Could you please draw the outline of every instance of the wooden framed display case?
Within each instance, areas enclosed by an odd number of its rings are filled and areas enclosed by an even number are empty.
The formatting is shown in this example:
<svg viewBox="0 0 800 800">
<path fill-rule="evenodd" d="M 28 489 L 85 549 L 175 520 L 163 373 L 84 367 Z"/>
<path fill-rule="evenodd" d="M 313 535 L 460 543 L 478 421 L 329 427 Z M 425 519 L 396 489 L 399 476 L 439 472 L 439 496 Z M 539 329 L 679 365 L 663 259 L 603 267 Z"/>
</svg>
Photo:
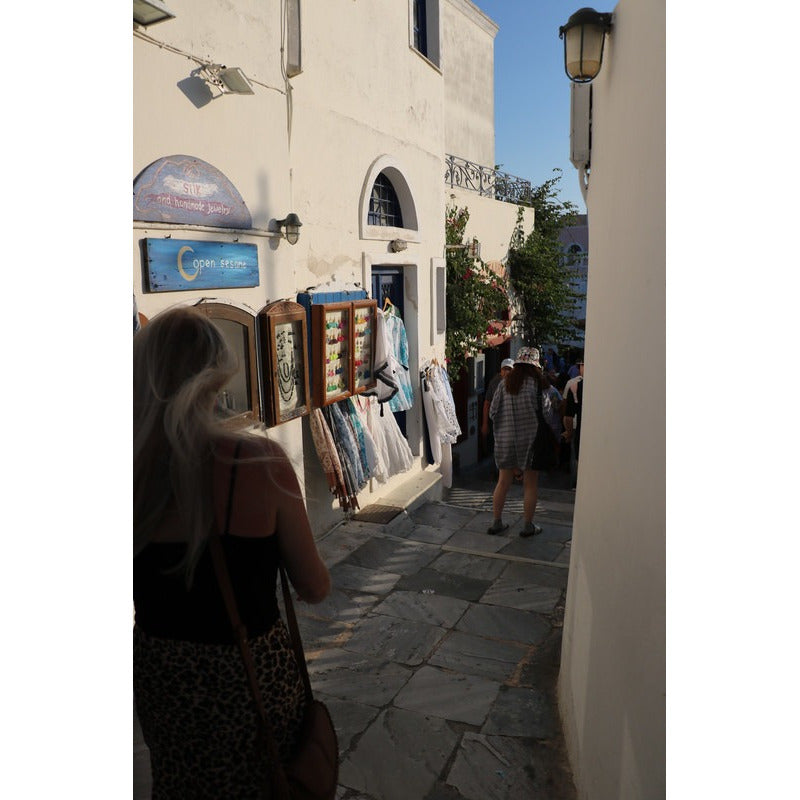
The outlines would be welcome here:
<svg viewBox="0 0 800 800">
<path fill-rule="evenodd" d="M 312 330 L 313 383 L 314 402 L 319 408 L 346 398 L 352 394 L 353 383 L 352 334 L 353 306 L 350 302 L 311 305 Z"/>
<path fill-rule="evenodd" d="M 266 306 L 257 316 L 262 357 L 262 385 L 267 426 L 275 426 L 311 412 L 306 344 L 308 340 L 306 311 L 301 305 L 290 301 L 277 301 Z"/>
<path fill-rule="evenodd" d="M 374 362 L 375 358 L 375 339 L 377 308 L 377 300 L 366 299 L 352 302 L 353 312 L 352 340 L 353 366 L 353 393 L 358 394 L 374 387 L 376 383 Z"/>
<path fill-rule="evenodd" d="M 256 341 L 256 318 L 254 314 L 230 304 L 203 300 L 196 304 L 196 308 L 212 320 L 235 355 L 239 365 L 238 370 L 222 388 L 217 397 L 218 407 L 258 421 L 262 420 L 259 398 Z"/>
</svg>

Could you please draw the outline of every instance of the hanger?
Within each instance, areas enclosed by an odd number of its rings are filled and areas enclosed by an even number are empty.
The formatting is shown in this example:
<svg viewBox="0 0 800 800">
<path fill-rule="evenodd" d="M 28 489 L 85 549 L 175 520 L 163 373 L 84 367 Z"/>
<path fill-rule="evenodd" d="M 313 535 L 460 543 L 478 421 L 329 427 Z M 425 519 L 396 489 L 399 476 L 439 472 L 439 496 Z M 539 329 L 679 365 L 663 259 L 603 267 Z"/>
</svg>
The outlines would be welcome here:
<svg viewBox="0 0 800 800">
<path fill-rule="evenodd" d="M 388 294 L 384 297 L 384 302 L 382 310 L 385 312 L 391 307 L 392 308 L 394 307 L 392 302 L 390 299 Z"/>
</svg>

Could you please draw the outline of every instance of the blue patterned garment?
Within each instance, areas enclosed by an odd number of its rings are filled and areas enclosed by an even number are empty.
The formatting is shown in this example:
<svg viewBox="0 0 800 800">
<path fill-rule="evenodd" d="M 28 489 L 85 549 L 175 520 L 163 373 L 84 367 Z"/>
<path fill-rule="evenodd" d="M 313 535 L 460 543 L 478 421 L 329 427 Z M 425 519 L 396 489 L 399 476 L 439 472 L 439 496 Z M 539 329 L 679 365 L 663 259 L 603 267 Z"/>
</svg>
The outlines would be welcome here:
<svg viewBox="0 0 800 800">
<path fill-rule="evenodd" d="M 363 428 L 352 398 L 349 398 L 345 405 L 350 425 L 354 433 L 359 452 L 359 456 L 363 472 L 367 479 L 371 477 Z"/>
<path fill-rule="evenodd" d="M 385 315 L 385 321 L 388 341 L 392 348 L 396 359 L 399 365 L 395 377 L 398 384 L 398 392 L 390 399 L 388 405 L 393 412 L 409 410 L 413 407 L 414 397 L 409 368 L 409 356 L 407 335 L 403 321 L 397 314 L 390 313 Z"/>
<path fill-rule="evenodd" d="M 337 443 L 340 447 L 340 456 L 343 462 L 346 461 L 352 472 L 356 488 L 360 490 L 365 485 L 367 481 L 361 461 L 358 444 L 356 440 L 351 427 L 339 403 L 335 403 L 328 406 L 332 423 L 336 431 Z"/>
</svg>

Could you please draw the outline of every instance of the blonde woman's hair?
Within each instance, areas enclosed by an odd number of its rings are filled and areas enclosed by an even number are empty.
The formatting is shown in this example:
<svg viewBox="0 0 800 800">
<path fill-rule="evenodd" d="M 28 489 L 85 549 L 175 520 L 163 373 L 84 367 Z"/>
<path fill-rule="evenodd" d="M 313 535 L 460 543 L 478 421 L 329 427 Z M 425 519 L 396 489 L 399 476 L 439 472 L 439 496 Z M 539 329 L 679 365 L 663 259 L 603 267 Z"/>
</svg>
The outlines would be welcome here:
<svg viewBox="0 0 800 800">
<path fill-rule="evenodd" d="M 170 309 L 158 314 L 133 337 L 133 488 L 134 556 L 145 547 L 170 503 L 174 502 L 183 525 L 188 532 L 187 554 L 179 566 L 186 570 L 187 582 L 191 582 L 193 571 L 214 523 L 212 475 L 215 443 L 221 432 L 221 423 L 214 410 L 215 396 L 237 369 L 236 360 L 216 326 L 196 309 L 184 306 Z"/>
</svg>

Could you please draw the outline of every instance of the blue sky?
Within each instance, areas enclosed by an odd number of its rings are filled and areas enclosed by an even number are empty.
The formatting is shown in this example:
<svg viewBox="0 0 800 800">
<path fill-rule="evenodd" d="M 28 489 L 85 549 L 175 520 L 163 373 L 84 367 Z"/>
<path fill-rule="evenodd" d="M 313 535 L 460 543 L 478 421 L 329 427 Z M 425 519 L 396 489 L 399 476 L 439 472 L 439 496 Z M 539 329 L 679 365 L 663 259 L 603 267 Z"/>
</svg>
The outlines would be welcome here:
<svg viewBox="0 0 800 800">
<path fill-rule="evenodd" d="M 495 159 L 504 171 L 540 184 L 553 175 L 552 170 L 557 167 L 563 171 L 559 196 L 576 204 L 580 214 L 586 211 L 579 187 L 577 172 L 569 160 L 569 118 L 570 83 L 563 69 L 563 43 L 558 36 L 558 29 L 583 4 L 578 0 L 473 0 L 499 27 L 494 46 L 495 80 Z"/>
</svg>

